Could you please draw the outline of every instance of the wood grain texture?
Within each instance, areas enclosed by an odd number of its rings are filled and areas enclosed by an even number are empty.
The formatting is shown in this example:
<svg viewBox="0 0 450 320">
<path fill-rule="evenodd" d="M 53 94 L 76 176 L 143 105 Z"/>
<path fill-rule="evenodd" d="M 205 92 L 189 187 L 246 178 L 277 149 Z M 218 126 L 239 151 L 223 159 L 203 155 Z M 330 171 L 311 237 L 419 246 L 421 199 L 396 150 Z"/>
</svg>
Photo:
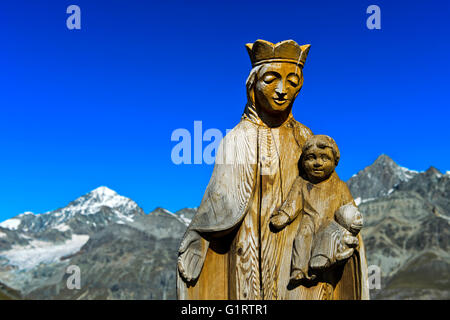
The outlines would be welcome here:
<svg viewBox="0 0 450 320">
<path fill-rule="evenodd" d="M 240 300 L 244 299 L 257 300 L 261 299 L 260 284 L 259 261 L 259 252 L 258 229 L 254 227 L 258 224 L 258 206 L 257 197 L 253 197 L 247 214 L 235 237 L 230 251 L 229 260 L 230 275 L 229 282 L 229 298 Z"/>
</svg>

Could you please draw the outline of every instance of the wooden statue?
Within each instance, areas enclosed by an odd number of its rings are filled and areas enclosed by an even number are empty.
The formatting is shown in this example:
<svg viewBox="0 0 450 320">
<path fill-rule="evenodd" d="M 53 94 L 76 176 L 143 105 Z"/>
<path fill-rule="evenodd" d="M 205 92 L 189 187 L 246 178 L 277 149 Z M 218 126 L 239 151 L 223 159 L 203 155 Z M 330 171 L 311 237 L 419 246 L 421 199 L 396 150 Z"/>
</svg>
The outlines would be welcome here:
<svg viewBox="0 0 450 320">
<path fill-rule="evenodd" d="M 311 130 L 294 119 L 291 112 L 293 103 L 303 85 L 303 67 L 311 45 L 298 45 L 295 41 L 289 40 L 275 44 L 262 40 L 246 45 L 252 64 L 252 69 L 246 83 L 248 101 L 240 122 L 223 139 L 217 153 L 215 167 L 199 208 L 183 238 L 178 252 L 177 293 L 179 299 L 368 299 L 367 269 L 362 238 L 349 233 L 340 239 L 341 244 L 336 246 L 336 253 L 329 253 L 329 266 L 320 271 L 317 277 L 306 282 L 291 280 L 291 267 L 293 255 L 294 244 L 308 214 L 307 204 L 314 204 L 318 214 L 325 217 L 345 204 L 337 196 L 346 192 L 347 203 L 353 200 L 346 187 L 333 171 L 327 184 L 339 186 L 339 190 L 322 189 L 314 179 L 313 200 L 303 202 L 296 218 L 281 227 L 275 227 L 276 217 L 301 173 L 299 163 L 305 143 L 312 135 Z M 330 223 L 330 219 L 319 219 L 316 230 Z M 349 258 L 343 259 L 344 251 L 349 249 L 354 250 Z M 315 248 L 313 240 L 309 250 Z"/>
</svg>

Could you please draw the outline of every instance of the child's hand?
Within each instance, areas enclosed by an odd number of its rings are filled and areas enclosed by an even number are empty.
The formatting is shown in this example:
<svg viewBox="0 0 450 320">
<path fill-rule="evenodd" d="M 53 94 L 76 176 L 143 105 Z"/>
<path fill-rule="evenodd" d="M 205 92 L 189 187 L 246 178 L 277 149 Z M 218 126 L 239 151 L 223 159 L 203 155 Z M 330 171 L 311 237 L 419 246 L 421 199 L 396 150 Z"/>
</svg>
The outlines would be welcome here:
<svg viewBox="0 0 450 320">
<path fill-rule="evenodd" d="M 359 241 L 357 237 L 352 234 L 348 231 L 345 231 L 344 235 L 343 236 L 343 240 L 344 244 L 351 248 L 354 248 L 358 246 L 359 245 Z"/>
<path fill-rule="evenodd" d="M 270 220 L 272 225 L 277 229 L 279 230 L 286 226 L 289 222 L 289 216 L 285 213 L 281 211 L 279 211 L 276 215 L 272 216 Z"/>
<path fill-rule="evenodd" d="M 304 271 L 297 269 L 293 271 L 292 270 L 290 280 L 296 282 L 296 281 L 307 280 L 312 281 L 316 279 L 316 275 L 309 275 L 307 271 Z"/>
</svg>

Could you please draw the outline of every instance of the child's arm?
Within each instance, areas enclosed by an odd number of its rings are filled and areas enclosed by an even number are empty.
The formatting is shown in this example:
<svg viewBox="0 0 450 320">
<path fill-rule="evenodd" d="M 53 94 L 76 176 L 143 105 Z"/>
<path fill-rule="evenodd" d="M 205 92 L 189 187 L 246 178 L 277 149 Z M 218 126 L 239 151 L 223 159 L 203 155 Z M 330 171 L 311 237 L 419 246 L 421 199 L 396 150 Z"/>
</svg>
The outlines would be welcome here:
<svg viewBox="0 0 450 320">
<path fill-rule="evenodd" d="M 273 226 L 279 229 L 285 226 L 293 221 L 297 217 L 303 206 L 303 198 L 302 189 L 304 180 L 300 177 L 297 177 L 292 186 L 289 192 L 287 197 L 282 205 L 278 211 L 274 213 L 271 219 L 271 222 Z"/>
</svg>

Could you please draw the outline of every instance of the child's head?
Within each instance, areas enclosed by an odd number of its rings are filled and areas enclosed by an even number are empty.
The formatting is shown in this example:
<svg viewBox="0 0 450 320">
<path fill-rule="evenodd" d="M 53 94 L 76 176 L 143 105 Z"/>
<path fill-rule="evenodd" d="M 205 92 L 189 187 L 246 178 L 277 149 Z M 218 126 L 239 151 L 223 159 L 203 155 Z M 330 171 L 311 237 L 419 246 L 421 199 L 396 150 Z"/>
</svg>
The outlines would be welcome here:
<svg viewBox="0 0 450 320">
<path fill-rule="evenodd" d="M 339 150 L 335 142 L 331 137 L 324 135 L 314 135 L 307 140 L 302 150 L 301 160 L 301 166 L 308 180 L 315 183 L 325 180 L 332 174 L 339 161 L 340 155 Z"/>
<path fill-rule="evenodd" d="M 335 218 L 338 223 L 353 234 L 356 235 L 361 229 L 363 225 L 363 219 L 361 214 L 357 208 L 351 203 L 343 206 L 338 209 L 335 213 Z"/>
</svg>

